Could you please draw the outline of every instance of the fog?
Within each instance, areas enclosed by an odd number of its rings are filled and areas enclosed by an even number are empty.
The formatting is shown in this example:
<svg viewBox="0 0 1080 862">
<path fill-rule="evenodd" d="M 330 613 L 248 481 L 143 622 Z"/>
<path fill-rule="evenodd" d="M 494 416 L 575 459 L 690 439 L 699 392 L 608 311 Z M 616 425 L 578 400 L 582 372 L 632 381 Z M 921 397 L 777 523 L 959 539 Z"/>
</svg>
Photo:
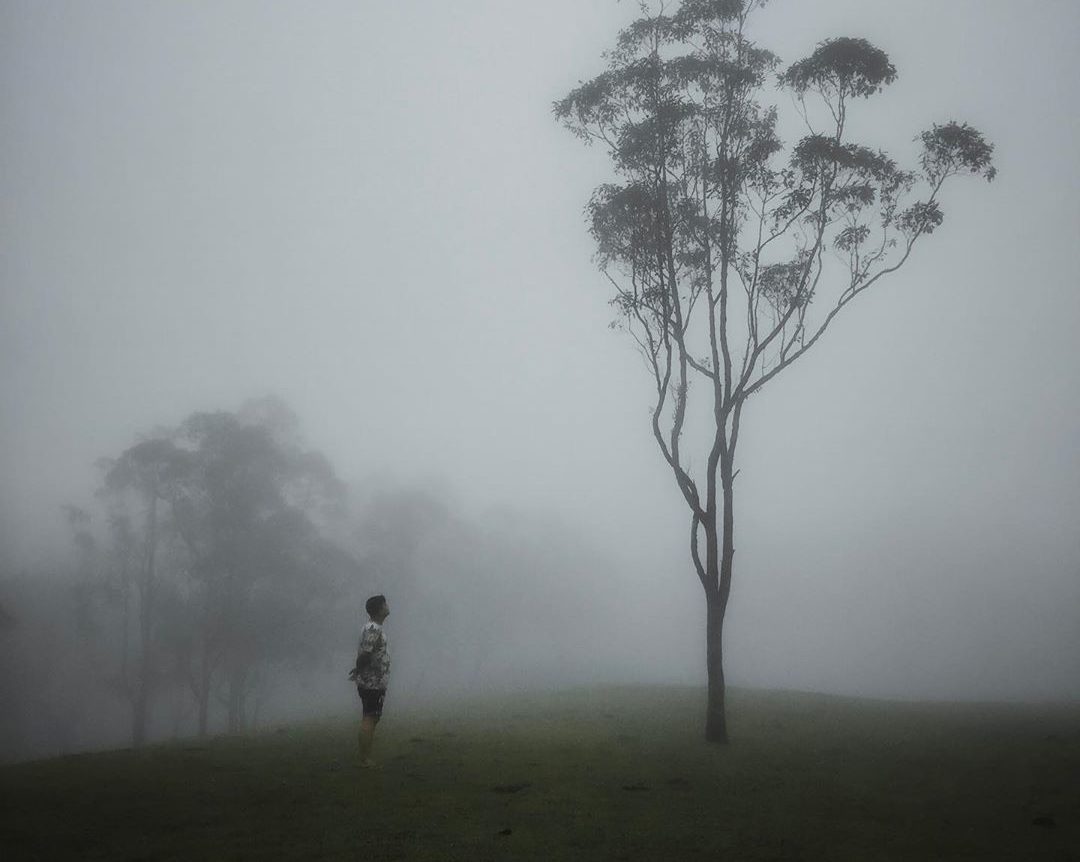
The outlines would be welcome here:
<svg viewBox="0 0 1080 862">
<path fill-rule="evenodd" d="M 704 684 L 704 604 L 687 554 L 685 507 L 650 435 L 653 388 L 630 339 L 608 327 L 614 315 L 582 213 L 592 188 L 609 177 L 603 152 L 585 148 L 553 120 L 550 103 L 603 68 L 602 55 L 636 6 L 619 2 L 174 3 L 2 1 L 0 13 L 0 537 L 0 604 L 14 616 L 27 579 L 50 579 L 75 563 L 61 505 L 94 506 L 101 456 L 114 457 L 155 428 L 177 425 L 194 411 L 236 410 L 248 399 L 274 394 L 297 413 L 306 445 L 324 454 L 350 489 L 349 519 L 335 528 L 364 556 L 356 528 L 379 494 L 427 495 L 447 512 L 443 525 L 421 535 L 406 587 L 400 569 L 359 566 L 347 617 L 359 628 L 366 590 L 388 594 L 401 695 L 429 700 L 463 688 L 625 682 Z M 958 184 L 948 192 L 945 223 L 894 278 L 864 296 L 811 353 L 756 396 L 744 417 L 736 492 L 736 569 L 725 644 L 729 683 L 892 698 L 1077 700 L 1080 696 L 1080 299 L 1075 268 L 1080 101 L 1072 57 L 1080 10 L 1068 0 L 1022 6 L 1002 0 L 822 0 L 813 4 L 774 0 L 755 18 L 752 36 L 792 63 L 829 35 L 863 36 L 889 52 L 900 79 L 859 114 L 858 136 L 912 163 L 918 130 L 955 117 L 972 122 L 995 144 L 996 182 Z M 354 696 L 344 678 L 356 636 L 346 623 L 309 681 L 322 697 L 275 695 L 280 716 L 317 703 L 338 710 Z M 452 674 L 432 670 L 441 655 L 456 656 Z"/>
</svg>

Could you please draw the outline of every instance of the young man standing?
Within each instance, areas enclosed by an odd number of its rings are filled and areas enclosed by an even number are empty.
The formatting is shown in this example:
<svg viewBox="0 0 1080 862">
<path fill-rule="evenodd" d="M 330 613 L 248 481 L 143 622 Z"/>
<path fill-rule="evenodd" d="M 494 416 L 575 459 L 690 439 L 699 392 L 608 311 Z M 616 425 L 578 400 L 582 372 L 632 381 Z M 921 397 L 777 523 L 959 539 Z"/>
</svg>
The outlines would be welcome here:
<svg viewBox="0 0 1080 862">
<path fill-rule="evenodd" d="M 390 657 L 389 644 L 382 625 L 389 614 L 389 608 L 384 595 L 378 595 L 368 598 L 365 607 L 370 620 L 362 626 L 355 665 L 348 677 L 356 682 L 362 704 L 363 714 L 359 735 L 360 766 L 366 768 L 376 766 L 371 756 L 375 728 L 381 716 L 390 672 Z"/>
</svg>

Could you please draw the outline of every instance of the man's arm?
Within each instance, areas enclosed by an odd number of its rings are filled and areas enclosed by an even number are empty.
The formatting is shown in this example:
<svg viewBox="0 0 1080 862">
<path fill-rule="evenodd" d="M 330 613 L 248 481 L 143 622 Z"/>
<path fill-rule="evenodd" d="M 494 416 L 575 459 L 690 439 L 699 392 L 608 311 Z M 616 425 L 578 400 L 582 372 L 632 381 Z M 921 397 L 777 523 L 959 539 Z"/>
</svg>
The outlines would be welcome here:
<svg viewBox="0 0 1080 862">
<path fill-rule="evenodd" d="M 374 646 L 369 639 L 362 635 L 358 647 L 357 657 L 353 668 L 349 674 L 349 679 L 355 681 L 360 672 L 369 667 L 372 661 Z"/>
</svg>

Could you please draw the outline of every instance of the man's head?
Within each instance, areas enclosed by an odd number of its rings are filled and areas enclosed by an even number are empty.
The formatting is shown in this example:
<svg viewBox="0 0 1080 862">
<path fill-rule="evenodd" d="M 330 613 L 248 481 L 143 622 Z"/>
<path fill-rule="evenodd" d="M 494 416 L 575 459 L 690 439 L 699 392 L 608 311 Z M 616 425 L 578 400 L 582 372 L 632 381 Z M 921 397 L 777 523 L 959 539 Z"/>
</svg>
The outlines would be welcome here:
<svg viewBox="0 0 1080 862">
<path fill-rule="evenodd" d="M 365 606 L 367 613 L 372 620 L 381 623 L 389 614 L 389 609 L 385 595 L 378 594 L 371 597 L 367 600 Z"/>
</svg>

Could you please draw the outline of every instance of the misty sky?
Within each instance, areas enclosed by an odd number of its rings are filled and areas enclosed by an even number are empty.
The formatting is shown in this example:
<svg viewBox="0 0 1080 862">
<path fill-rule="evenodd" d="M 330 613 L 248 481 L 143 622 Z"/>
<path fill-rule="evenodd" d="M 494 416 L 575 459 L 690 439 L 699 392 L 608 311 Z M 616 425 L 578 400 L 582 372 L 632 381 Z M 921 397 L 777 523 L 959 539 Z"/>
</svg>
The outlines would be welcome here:
<svg viewBox="0 0 1080 862">
<path fill-rule="evenodd" d="M 378 475 L 445 485 L 475 513 L 504 502 L 556 511 L 623 564 L 626 588 L 655 603 L 679 650 L 700 665 L 700 590 L 686 556 L 687 515 L 649 435 L 650 380 L 627 338 L 606 328 L 613 316 L 581 214 L 593 186 L 607 179 L 603 152 L 587 149 L 552 120 L 550 102 L 604 67 L 600 55 L 636 6 L 604 0 L 328 2 L 0 2 L 0 544 L 19 565 L 47 558 L 60 525 L 59 504 L 91 500 L 97 457 L 117 454 L 140 433 L 200 409 L 234 409 L 246 398 L 275 392 L 299 413 L 308 437 L 350 481 Z M 752 37 L 792 63 L 830 35 L 864 36 L 888 52 L 900 75 L 896 85 L 854 113 L 856 136 L 913 166 L 916 134 L 934 121 L 968 120 L 996 144 L 997 181 L 956 181 L 944 199 L 946 222 L 898 274 L 861 298 L 817 347 L 749 404 L 742 431 L 729 666 L 736 680 L 891 695 L 1080 697 L 1080 293 L 1075 262 L 1080 234 L 1080 98 L 1074 58 L 1080 8 L 1073 0 L 813 0 L 775 0 L 754 19 Z"/>
</svg>

